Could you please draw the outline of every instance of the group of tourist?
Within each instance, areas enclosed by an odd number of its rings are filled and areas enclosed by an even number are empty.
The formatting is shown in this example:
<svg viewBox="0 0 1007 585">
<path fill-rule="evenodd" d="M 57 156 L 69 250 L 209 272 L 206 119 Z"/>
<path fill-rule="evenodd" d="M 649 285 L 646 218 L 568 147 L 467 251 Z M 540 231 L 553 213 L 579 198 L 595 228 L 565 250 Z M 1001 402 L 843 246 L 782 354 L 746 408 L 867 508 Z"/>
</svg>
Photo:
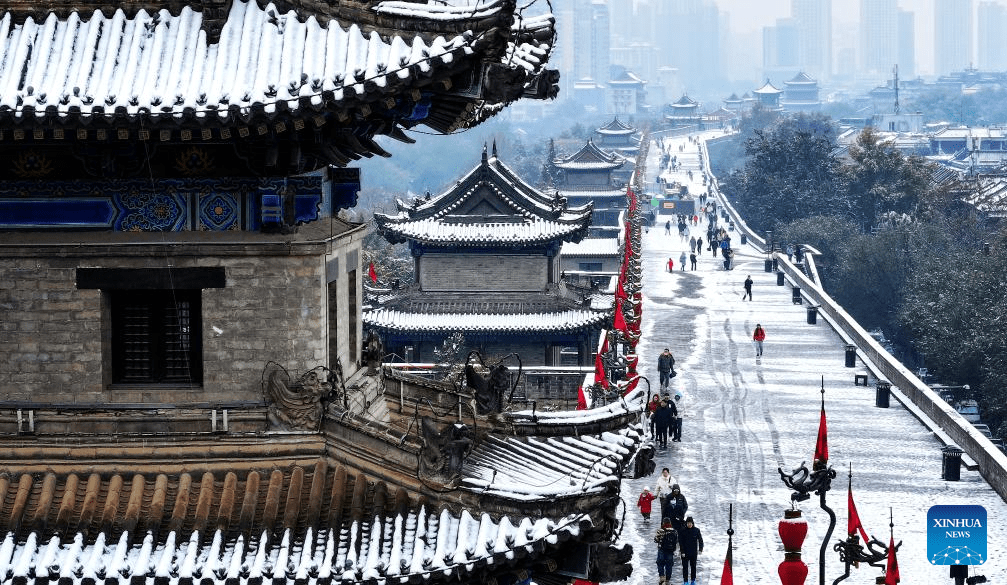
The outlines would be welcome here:
<svg viewBox="0 0 1007 585">
<path fill-rule="evenodd" d="M 673 578 L 676 550 L 681 559 L 683 579 L 683 585 L 695 585 L 696 579 L 698 556 L 702 553 L 704 545 L 700 529 L 696 526 L 693 517 L 687 515 L 688 503 L 679 485 L 666 466 L 658 478 L 653 492 L 646 486 L 637 502 L 645 522 L 649 522 L 654 500 L 658 500 L 661 513 L 661 523 L 653 539 L 657 546 L 657 562 L 660 585 L 670 583 Z"/>
</svg>

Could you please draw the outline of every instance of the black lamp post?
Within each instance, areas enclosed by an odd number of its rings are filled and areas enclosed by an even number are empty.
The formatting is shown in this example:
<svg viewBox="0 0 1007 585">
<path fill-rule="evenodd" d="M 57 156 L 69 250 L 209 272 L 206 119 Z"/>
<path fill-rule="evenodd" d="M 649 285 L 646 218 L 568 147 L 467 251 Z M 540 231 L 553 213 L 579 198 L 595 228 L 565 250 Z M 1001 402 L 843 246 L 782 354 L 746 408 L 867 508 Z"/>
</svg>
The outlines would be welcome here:
<svg viewBox="0 0 1007 585">
<path fill-rule="evenodd" d="M 820 549 L 819 568 L 819 585 L 825 585 L 825 558 L 828 545 L 836 524 L 836 516 L 833 510 L 826 504 L 826 495 L 831 487 L 831 482 L 837 475 L 834 469 L 827 466 L 827 447 L 823 459 L 816 458 L 810 471 L 804 462 L 790 474 L 785 473 L 781 468 L 777 468 L 784 484 L 793 491 L 791 498 L 794 503 L 810 499 L 811 491 L 819 496 L 820 506 L 829 515 L 830 523 Z M 824 376 L 821 389 L 822 397 L 822 424 L 824 424 Z M 819 432 L 819 442 L 823 439 L 824 428 L 820 427 Z M 816 456 L 819 449 L 816 445 Z"/>
</svg>

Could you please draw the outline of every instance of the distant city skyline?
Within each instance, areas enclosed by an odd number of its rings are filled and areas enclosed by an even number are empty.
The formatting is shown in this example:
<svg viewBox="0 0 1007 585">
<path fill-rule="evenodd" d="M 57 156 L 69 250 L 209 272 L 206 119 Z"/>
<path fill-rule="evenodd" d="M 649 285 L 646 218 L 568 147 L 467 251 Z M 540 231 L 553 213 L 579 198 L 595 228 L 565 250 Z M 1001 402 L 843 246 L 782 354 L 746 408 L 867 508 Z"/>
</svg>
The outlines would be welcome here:
<svg viewBox="0 0 1007 585">
<path fill-rule="evenodd" d="M 749 0 L 714 0 L 720 10 L 728 14 L 731 31 L 742 34 L 761 31 L 764 27 L 773 26 L 778 19 L 791 16 L 792 0 L 760 0 L 756 2 Z M 933 75 L 935 71 L 934 56 L 935 33 L 934 26 L 934 8 L 935 0 L 897 0 L 898 8 L 914 12 L 916 57 L 915 62 L 916 73 L 920 75 Z M 841 30 L 859 21 L 860 0 L 833 0 L 832 6 L 833 38 L 835 39 Z M 981 1 L 991 2 L 1007 7 L 1007 0 L 972 0 L 974 15 Z M 978 65 L 973 56 L 973 65 Z"/>
</svg>

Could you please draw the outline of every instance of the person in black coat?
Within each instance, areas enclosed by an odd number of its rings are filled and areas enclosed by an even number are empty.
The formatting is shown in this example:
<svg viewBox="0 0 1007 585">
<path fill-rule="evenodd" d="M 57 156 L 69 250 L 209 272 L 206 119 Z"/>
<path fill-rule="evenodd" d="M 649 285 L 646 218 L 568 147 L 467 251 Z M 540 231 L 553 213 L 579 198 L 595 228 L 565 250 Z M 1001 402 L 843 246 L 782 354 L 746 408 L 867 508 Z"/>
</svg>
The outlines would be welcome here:
<svg viewBox="0 0 1007 585">
<path fill-rule="evenodd" d="M 684 529 L 685 523 L 684 519 L 686 515 L 688 507 L 687 499 L 682 495 L 679 484 L 673 484 L 671 492 L 667 497 L 664 508 L 664 515 L 670 518 L 676 530 Z"/>
<path fill-rule="evenodd" d="M 673 403 L 671 404 L 666 400 L 662 400 L 660 404 L 654 413 L 653 418 L 657 434 L 656 442 L 662 449 L 667 447 L 669 431 L 674 420 L 677 416 L 677 409 Z"/>
<path fill-rule="evenodd" d="M 697 568 L 697 556 L 703 552 L 703 540 L 699 528 L 694 525 L 693 518 L 690 516 L 685 519 L 685 526 L 679 531 L 678 536 L 679 547 L 682 561 L 683 578 L 683 582 L 691 585 L 695 585 Z"/>
</svg>

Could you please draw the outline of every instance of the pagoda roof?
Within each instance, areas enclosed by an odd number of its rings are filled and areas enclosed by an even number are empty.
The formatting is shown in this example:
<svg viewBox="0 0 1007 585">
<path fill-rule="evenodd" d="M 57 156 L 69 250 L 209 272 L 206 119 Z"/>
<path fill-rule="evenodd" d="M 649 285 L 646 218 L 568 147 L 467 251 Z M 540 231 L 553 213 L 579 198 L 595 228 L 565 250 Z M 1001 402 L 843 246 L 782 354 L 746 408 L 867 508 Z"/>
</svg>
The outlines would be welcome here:
<svg viewBox="0 0 1007 585">
<path fill-rule="evenodd" d="M 359 156 L 388 155 L 370 139 L 383 133 L 411 143 L 401 130 L 421 123 L 444 133 L 477 124 L 518 98 L 555 96 L 555 76 L 545 70 L 554 34 L 552 15 L 516 19 L 513 0 L 454 0 L 433 4 L 393 1 L 260 3 L 234 0 L 216 5 L 149 12 L 136 3 L 111 10 L 79 11 L 80 5 L 56 2 L 43 5 L 4 0 L 3 36 L 0 45 L 0 141 L 35 145 L 107 141 L 114 146 L 138 141 L 199 143 L 269 141 L 305 132 L 302 142 L 318 143 L 317 129 L 330 148 L 317 147 L 315 169 L 326 163 L 342 166 Z"/>
<path fill-rule="evenodd" d="M 784 84 L 817 84 L 817 81 L 809 76 L 805 72 L 800 72 L 793 78 Z"/>
<path fill-rule="evenodd" d="M 753 91 L 753 93 L 762 95 L 769 94 L 777 94 L 782 93 L 782 90 L 777 88 L 771 84 L 771 83 L 768 79 L 765 84 L 761 87 Z"/>
<path fill-rule="evenodd" d="M 578 241 L 586 235 L 591 219 L 591 205 L 568 208 L 566 201 L 558 195 L 548 196 L 532 187 L 499 160 L 494 145 L 492 157 L 484 149 L 481 162 L 446 192 L 424 201 L 416 199 L 411 206 L 399 200 L 399 213 L 395 216 L 377 213 L 374 217 L 380 234 L 392 243 L 411 241 L 423 244 L 462 246 L 500 246 L 516 248 L 562 241 Z"/>
<path fill-rule="evenodd" d="M 687 94 L 683 94 L 678 100 L 671 105 L 672 107 L 683 108 L 695 108 L 699 106 L 699 103 L 691 98 Z"/>
<path fill-rule="evenodd" d="M 624 135 L 636 133 L 636 129 L 619 120 L 617 115 L 612 121 L 596 130 L 597 133 L 611 135 Z"/>
<path fill-rule="evenodd" d="M 413 332 L 446 332 L 461 331 L 469 333 L 518 333 L 523 334 L 572 332 L 599 326 L 611 317 L 611 305 L 597 309 L 554 294 L 544 293 L 512 292 L 474 293 L 409 291 L 397 298 L 385 300 L 379 307 L 364 311 L 363 320 L 366 326 L 382 331 Z"/>
<path fill-rule="evenodd" d="M 568 170 L 610 170 L 620 168 L 625 162 L 615 154 L 601 149 L 589 138 L 584 146 L 577 152 L 567 157 L 562 157 L 554 161 L 554 165 L 560 168 Z"/>
</svg>

